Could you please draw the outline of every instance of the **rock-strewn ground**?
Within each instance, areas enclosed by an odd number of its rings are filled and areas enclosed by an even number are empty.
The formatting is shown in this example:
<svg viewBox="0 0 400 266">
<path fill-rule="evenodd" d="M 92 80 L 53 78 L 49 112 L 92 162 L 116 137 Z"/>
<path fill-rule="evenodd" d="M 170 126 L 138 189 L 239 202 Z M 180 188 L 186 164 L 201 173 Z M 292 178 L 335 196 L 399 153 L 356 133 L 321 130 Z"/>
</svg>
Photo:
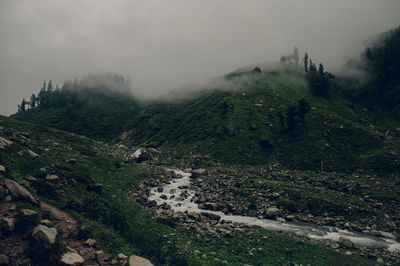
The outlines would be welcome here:
<svg viewBox="0 0 400 266">
<path fill-rule="evenodd" d="M 396 207 L 399 203 L 399 188 L 395 186 L 396 180 L 383 180 L 379 177 L 360 173 L 350 175 L 333 173 L 319 173 L 304 171 L 293 171 L 276 169 L 236 168 L 228 168 L 214 167 L 193 171 L 190 189 L 197 191 L 194 199 L 205 212 L 204 214 L 186 213 L 175 213 L 166 205 L 156 206 L 156 202 L 147 200 L 151 187 L 161 187 L 175 177 L 158 164 L 142 164 L 163 178 L 142 183 L 139 187 L 139 191 L 131 192 L 131 196 L 139 202 L 151 208 L 157 209 L 160 215 L 171 217 L 187 228 L 199 234 L 205 232 L 216 235 L 220 234 L 228 236 L 237 231 L 246 230 L 247 226 L 242 224 L 219 221 L 219 217 L 215 217 L 206 214 L 207 210 L 221 211 L 227 214 L 240 215 L 302 223 L 331 226 L 399 240 L 399 226 L 400 210 Z M 299 237 L 305 241 L 320 242 L 332 249 L 345 251 L 349 254 L 356 253 L 368 258 L 374 258 L 381 261 L 400 263 L 400 255 L 381 249 L 360 248 L 355 250 L 352 243 L 344 239 L 338 243 L 330 241 L 312 240 Z"/>
</svg>

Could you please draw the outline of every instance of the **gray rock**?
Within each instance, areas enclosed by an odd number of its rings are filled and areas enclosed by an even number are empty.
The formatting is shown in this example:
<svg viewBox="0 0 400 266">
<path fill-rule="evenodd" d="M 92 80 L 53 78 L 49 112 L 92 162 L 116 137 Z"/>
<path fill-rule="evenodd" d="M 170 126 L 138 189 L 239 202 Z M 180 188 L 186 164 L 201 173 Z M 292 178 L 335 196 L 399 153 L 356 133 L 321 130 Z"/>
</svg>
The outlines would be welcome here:
<svg viewBox="0 0 400 266">
<path fill-rule="evenodd" d="M 8 140 L 8 139 L 1 137 L 0 138 L 0 149 L 4 149 L 12 144 L 13 142 Z"/>
<path fill-rule="evenodd" d="M 340 243 L 344 246 L 350 248 L 354 248 L 354 243 L 349 239 L 344 237 L 340 237 L 339 240 Z"/>
<path fill-rule="evenodd" d="M 74 265 L 81 264 L 85 261 L 84 260 L 78 253 L 74 252 L 66 252 L 68 253 L 64 253 L 61 257 L 61 262 L 65 265 Z"/>
<path fill-rule="evenodd" d="M 196 169 L 192 171 L 192 177 L 195 178 L 201 175 L 203 175 L 207 173 L 207 170 L 203 168 L 198 168 L 200 169 Z"/>
<path fill-rule="evenodd" d="M 201 212 L 201 215 L 211 220 L 219 221 L 221 218 L 221 216 L 216 214 L 205 212 Z"/>
<path fill-rule="evenodd" d="M 0 265 L 9 265 L 9 260 L 7 256 L 2 254 L 1 256 L 0 254 Z"/>
<path fill-rule="evenodd" d="M 0 172 L 6 172 L 6 168 L 2 165 L 0 165 Z"/>
<path fill-rule="evenodd" d="M 76 159 L 70 159 L 65 162 L 71 164 L 76 164 L 77 160 L 76 162 Z"/>
<path fill-rule="evenodd" d="M 55 224 L 53 222 L 47 219 L 44 219 L 40 221 L 40 224 L 42 224 L 49 227 L 51 227 Z"/>
<path fill-rule="evenodd" d="M 127 259 L 128 258 L 125 254 L 121 253 L 119 253 L 118 256 L 119 259 L 124 260 L 122 259 Z"/>
<path fill-rule="evenodd" d="M 157 206 L 157 202 L 154 200 L 149 200 L 146 202 L 146 206 L 150 208 L 156 207 Z"/>
<path fill-rule="evenodd" d="M 14 218 L 8 217 L 4 217 L 0 219 L 0 224 L 2 229 L 7 232 L 11 232 L 14 231 L 15 227 L 15 225 Z"/>
<path fill-rule="evenodd" d="M 274 207 L 269 207 L 271 208 L 266 209 L 265 214 L 268 218 L 275 218 L 280 214 L 280 210 L 278 208 Z"/>
<path fill-rule="evenodd" d="M 225 130 L 227 135 L 230 137 L 232 137 L 236 135 L 238 133 L 236 128 L 232 125 L 228 125 Z"/>
<path fill-rule="evenodd" d="M 21 209 L 18 214 L 19 218 L 18 223 L 19 227 L 26 229 L 34 226 L 38 224 L 40 220 L 40 216 L 38 212 L 32 210 L 26 209 Z"/>
<path fill-rule="evenodd" d="M 39 155 L 31 150 L 29 148 L 27 151 L 29 155 L 31 155 L 33 157 L 39 157 Z"/>
<path fill-rule="evenodd" d="M 46 176 L 46 180 L 49 180 L 50 181 L 59 179 L 60 178 L 56 175 L 52 174 L 53 175 L 48 175 Z"/>
<path fill-rule="evenodd" d="M 35 204 L 37 203 L 36 199 L 23 187 L 14 181 L 9 179 L 6 179 L 5 182 L 6 185 L 9 190 L 14 197 L 27 200 Z"/>
<path fill-rule="evenodd" d="M 20 217 L 26 217 L 39 216 L 38 212 L 34 211 L 35 210 L 26 209 L 22 209 L 19 213 Z"/>
<path fill-rule="evenodd" d="M 153 266 L 153 264 L 147 259 L 137 256 L 131 256 L 129 260 L 129 266 Z"/>
<path fill-rule="evenodd" d="M 161 199 L 166 200 L 167 200 L 167 196 L 164 194 L 163 193 L 160 197 Z"/>
<path fill-rule="evenodd" d="M 96 240 L 94 239 L 88 238 L 85 242 L 84 244 L 90 247 L 94 246 L 96 244 Z"/>
<path fill-rule="evenodd" d="M 207 202 L 203 204 L 203 208 L 206 210 L 211 210 L 215 211 L 219 210 L 219 205 L 217 203 L 211 202 Z"/>
<path fill-rule="evenodd" d="M 54 228 L 50 228 L 44 225 L 39 225 L 35 227 L 33 232 L 32 235 L 34 239 L 45 244 L 45 246 L 49 248 L 50 247 L 55 243 L 57 235 L 57 229 L 53 227 Z"/>
</svg>

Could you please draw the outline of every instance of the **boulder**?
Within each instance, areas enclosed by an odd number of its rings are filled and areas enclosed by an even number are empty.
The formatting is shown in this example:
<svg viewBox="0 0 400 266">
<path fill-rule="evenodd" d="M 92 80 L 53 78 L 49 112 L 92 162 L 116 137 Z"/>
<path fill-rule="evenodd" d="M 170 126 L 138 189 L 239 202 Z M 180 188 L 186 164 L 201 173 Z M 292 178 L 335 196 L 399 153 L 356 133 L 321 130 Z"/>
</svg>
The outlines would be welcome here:
<svg viewBox="0 0 400 266">
<path fill-rule="evenodd" d="M 24 209 L 20 210 L 19 214 L 21 218 L 26 217 L 39 216 L 38 212 L 37 212 L 33 210 L 27 209 Z"/>
<path fill-rule="evenodd" d="M 350 248 L 354 248 L 354 243 L 349 239 L 344 237 L 340 237 L 339 240 L 340 243 L 344 246 Z"/>
<path fill-rule="evenodd" d="M 159 197 L 162 198 L 160 199 L 167 200 L 167 195 L 163 194 Z"/>
<path fill-rule="evenodd" d="M 76 164 L 77 160 L 76 162 L 76 159 L 70 159 L 66 160 L 66 163 L 72 164 Z"/>
<path fill-rule="evenodd" d="M 269 218 L 275 218 L 280 214 L 280 210 L 278 208 L 274 207 L 270 207 L 268 208 L 267 208 L 265 212 L 264 212 L 268 219 Z"/>
<path fill-rule="evenodd" d="M 219 221 L 221 218 L 221 216 L 216 214 L 205 212 L 201 212 L 201 215 L 211 220 Z"/>
<path fill-rule="evenodd" d="M 7 256 L 3 254 L 1 255 L 0 256 L 0 265 L 9 265 L 9 260 L 8 256 Z"/>
<path fill-rule="evenodd" d="M 51 175 L 47 175 L 46 178 L 46 180 L 52 181 L 53 180 L 59 179 L 60 178 L 56 175 L 52 174 Z"/>
<path fill-rule="evenodd" d="M 38 157 L 39 155 L 31 150 L 29 148 L 27 151 L 29 155 L 31 155 L 33 157 Z"/>
<path fill-rule="evenodd" d="M 14 181 L 9 179 L 5 179 L 5 184 L 13 196 L 16 198 L 24 199 L 29 201 L 35 204 L 37 203 L 36 199 L 23 187 Z"/>
<path fill-rule="evenodd" d="M 153 264 L 147 259 L 137 256 L 131 256 L 129 259 L 129 266 L 153 266 Z"/>
<path fill-rule="evenodd" d="M 0 138 L 0 149 L 4 149 L 12 144 L 13 142 L 8 140 L 8 139 L 1 137 Z"/>
<path fill-rule="evenodd" d="M 66 252 L 68 253 L 64 253 L 61 257 L 61 263 L 63 263 L 65 265 L 76 265 L 81 264 L 85 261 L 84 260 L 78 253 L 74 252 Z"/>
<path fill-rule="evenodd" d="M 0 172 L 6 172 L 6 168 L 2 165 L 0 165 Z"/>
<path fill-rule="evenodd" d="M 146 202 L 146 206 L 150 208 L 153 208 L 157 206 L 157 202 L 154 200 L 149 200 Z"/>
<path fill-rule="evenodd" d="M 95 184 L 91 184 L 86 187 L 87 192 L 88 191 L 92 191 L 98 194 L 101 194 L 103 190 L 103 185 L 99 183 L 93 183 Z"/>
<path fill-rule="evenodd" d="M 96 240 L 94 239 L 88 238 L 85 242 L 84 244 L 90 247 L 94 246 L 96 244 Z"/>
<path fill-rule="evenodd" d="M 217 203 L 211 202 L 207 202 L 203 204 L 203 208 L 206 210 L 210 210 L 215 211 L 219 210 L 219 205 Z"/>
<path fill-rule="evenodd" d="M 0 224 L 2 229 L 6 232 L 10 232 L 14 231 L 15 225 L 14 219 L 10 217 L 4 217 L 0 219 Z"/>
<path fill-rule="evenodd" d="M 42 224 L 49 227 L 51 227 L 55 224 L 53 222 L 47 219 L 44 219 L 40 221 L 40 224 Z"/>
<path fill-rule="evenodd" d="M 125 254 L 121 253 L 119 253 L 118 256 L 118 258 L 122 260 L 123 259 L 127 259 L 128 258 Z"/>
<path fill-rule="evenodd" d="M 32 227 L 36 225 L 40 222 L 40 216 L 38 212 L 31 210 L 27 209 L 23 209 L 19 211 L 19 217 L 18 226 L 21 228 L 25 229 L 29 227 Z"/>
<path fill-rule="evenodd" d="M 48 227 L 44 225 L 39 225 L 35 227 L 32 234 L 32 237 L 36 240 L 40 242 L 43 242 L 45 246 L 49 248 L 50 247 L 55 243 L 57 235 L 57 229 L 53 227 L 53 228 Z"/>
<path fill-rule="evenodd" d="M 203 168 L 198 168 L 200 169 L 196 169 L 192 171 L 192 177 L 195 178 L 201 175 L 203 175 L 207 173 L 207 170 Z"/>
<path fill-rule="evenodd" d="M 159 141 L 154 141 L 149 143 L 145 146 L 148 148 L 159 148 L 161 146 L 161 142 Z"/>
<path fill-rule="evenodd" d="M 226 133 L 229 137 L 233 137 L 234 136 L 238 133 L 236 128 L 232 125 L 227 125 L 225 129 Z"/>
</svg>

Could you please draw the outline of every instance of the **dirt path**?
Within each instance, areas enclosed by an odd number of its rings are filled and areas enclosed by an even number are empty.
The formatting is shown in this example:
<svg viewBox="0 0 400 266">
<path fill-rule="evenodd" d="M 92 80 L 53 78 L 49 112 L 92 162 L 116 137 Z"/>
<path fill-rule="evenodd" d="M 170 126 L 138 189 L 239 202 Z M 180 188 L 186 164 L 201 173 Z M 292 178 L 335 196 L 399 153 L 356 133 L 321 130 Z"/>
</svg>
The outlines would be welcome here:
<svg viewBox="0 0 400 266">
<path fill-rule="evenodd" d="M 41 201 L 40 207 L 41 205 L 42 210 L 49 211 L 53 217 L 55 226 L 61 230 L 62 232 L 63 241 L 65 242 L 68 248 L 72 249 L 81 255 L 85 259 L 84 265 L 111 265 L 108 261 L 109 256 L 102 251 L 95 248 L 95 245 L 90 246 L 85 243 L 87 239 L 80 239 L 78 236 L 78 221 L 68 213 L 61 210 L 51 205 Z"/>
</svg>

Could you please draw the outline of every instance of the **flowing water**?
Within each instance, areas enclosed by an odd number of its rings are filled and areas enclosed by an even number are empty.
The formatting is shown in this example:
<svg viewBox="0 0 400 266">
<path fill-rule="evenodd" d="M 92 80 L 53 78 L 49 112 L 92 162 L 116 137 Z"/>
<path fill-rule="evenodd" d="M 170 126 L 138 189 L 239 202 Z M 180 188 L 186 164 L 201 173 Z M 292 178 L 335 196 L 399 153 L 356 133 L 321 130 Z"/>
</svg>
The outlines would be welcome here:
<svg viewBox="0 0 400 266">
<path fill-rule="evenodd" d="M 157 205 L 166 204 L 170 205 L 172 210 L 176 212 L 192 212 L 199 213 L 203 212 L 212 213 L 221 216 L 221 221 L 236 222 L 245 224 L 251 226 L 256 225 L 266 229 L 288 233 L 315 239 L 327 239 L 338 242 L 340 238 L 346 238 L 353 242 L 354 245 L 358 247 L 381 248 L 385 248 L 393 252 L 400 252 L 400 244 L 393 239 L 381 237 L 364 233 L 354 232 L 327 226 L 305 225 L 301 225 L 293 223 L 281 222 L 268 219 L 261 219 L 254 217 L 235 215 L 226 215 L 222 212 L 218 211 L 206 211 L 198 208 L 198 204 L 194 203 L 193 200 L 196 192 L 190 189 L 190 178 L 191 174 L 180 170 L 169 170 L 174 172 L 177 177 L 163 187 L 162 193 L 158 191 L 158 187 L 152 188 L 150 192 L 149 200 L 155 200 Z M 167 196 L 167 200 L 159 197 L 163 194 Z"/>
</svg>

